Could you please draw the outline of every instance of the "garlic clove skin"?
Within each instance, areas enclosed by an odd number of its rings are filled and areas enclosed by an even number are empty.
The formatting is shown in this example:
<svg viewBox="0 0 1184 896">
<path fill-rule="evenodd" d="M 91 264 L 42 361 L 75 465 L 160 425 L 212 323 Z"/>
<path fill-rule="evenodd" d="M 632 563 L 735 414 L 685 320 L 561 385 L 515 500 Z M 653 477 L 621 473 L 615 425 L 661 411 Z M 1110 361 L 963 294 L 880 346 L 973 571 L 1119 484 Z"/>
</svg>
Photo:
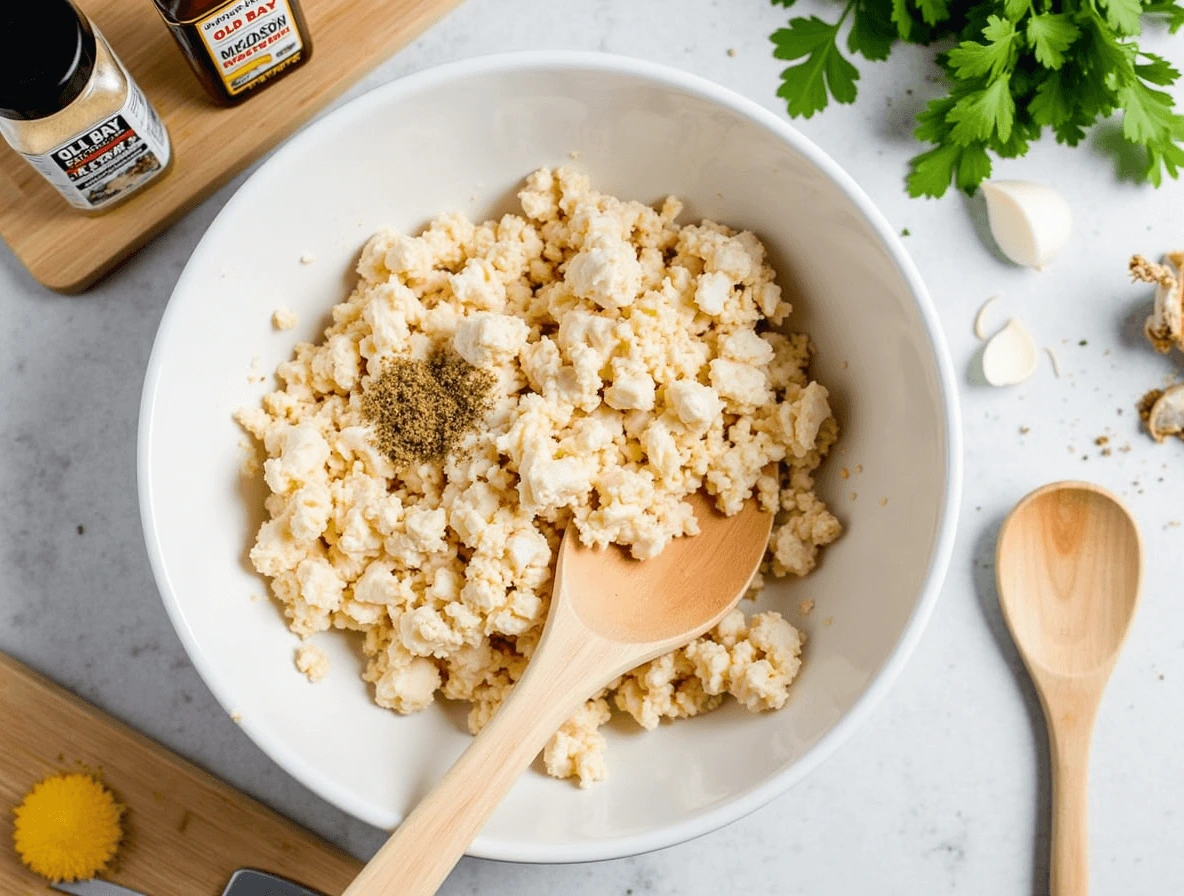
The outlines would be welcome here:
<svg viewBox="0 0 1184 896">
<path fill-rule="evenodd" d="M 1067 243 L 1072 231 L 1072 215 L 1069 205 L 1062 195 L 1053 189 L 1038 183 L 1022 181 L 986 181 L 981 186 L 986 203 L 991 233 L 1002 252 L 1015 263 L 1041 271 Z"/>
<path fill-rule="evenodd" d="M 997 387 L 1015 385 L 1028 379 L 1034 374 L 1038 364 L 1038 349 L 1031 335 L 1019 321 L 1014 318 L 988 342 L 984 350 L 982 359 L 983 373 L 988 383 Z"/>
</svg>

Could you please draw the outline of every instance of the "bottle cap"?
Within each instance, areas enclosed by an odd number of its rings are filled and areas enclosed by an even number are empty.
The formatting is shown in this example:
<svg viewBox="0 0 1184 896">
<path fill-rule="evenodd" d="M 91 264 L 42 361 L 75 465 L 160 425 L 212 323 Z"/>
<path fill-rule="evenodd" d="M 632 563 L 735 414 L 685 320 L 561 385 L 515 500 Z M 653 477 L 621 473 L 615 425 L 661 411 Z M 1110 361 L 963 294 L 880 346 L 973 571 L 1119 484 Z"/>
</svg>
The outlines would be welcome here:
<svg viewBox="0 0 1184 896">
<path fill-rule="evenodd" d="M 26 120 L 43 118 L 61 110 L 80 94 L 90 79 L 96 60 L 96 39 L 88 20 L 67 0 L 4 0 L 0 5 L 0 117 Z"/>
</svg>

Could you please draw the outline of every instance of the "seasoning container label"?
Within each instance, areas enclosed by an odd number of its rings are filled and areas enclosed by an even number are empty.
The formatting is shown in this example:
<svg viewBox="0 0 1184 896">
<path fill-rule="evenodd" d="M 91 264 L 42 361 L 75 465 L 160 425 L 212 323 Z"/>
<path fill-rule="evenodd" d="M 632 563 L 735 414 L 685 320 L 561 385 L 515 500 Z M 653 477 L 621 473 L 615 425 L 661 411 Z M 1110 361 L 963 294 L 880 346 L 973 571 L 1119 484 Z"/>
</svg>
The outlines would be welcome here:
<svg viewBox="0 0 1184 896">
<path fill-rule="evenodd" d="M 24 156 L 76 209 L 91 210 L 102 208 L 156 175 L 168 165 L 171 149 L 164 125 L 135 83 L 129 80 L 127 100 L 118 112 L 45 154 Z"/>
<path fill-rule="evenodd" d="M 229 94 L 236 95 L 276 75 L 300 59 L 303 43 L 287 0 L 239 0 L 195 24 Z"/>
</svg>

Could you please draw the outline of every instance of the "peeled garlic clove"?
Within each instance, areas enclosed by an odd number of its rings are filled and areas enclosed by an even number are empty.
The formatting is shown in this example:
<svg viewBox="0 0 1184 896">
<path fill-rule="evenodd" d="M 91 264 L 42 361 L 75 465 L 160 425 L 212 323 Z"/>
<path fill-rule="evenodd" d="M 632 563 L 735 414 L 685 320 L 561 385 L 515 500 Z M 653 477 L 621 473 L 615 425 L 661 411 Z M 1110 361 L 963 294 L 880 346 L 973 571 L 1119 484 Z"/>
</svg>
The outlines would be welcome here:
<svg viewBox="0 0 1184 896">
<path fill-rule="evenodd" d="M 991 232 L 999 247 L 1008 258 L 1018 264 L 1040 270 L 1064 247 L 1070 237 L 1072 226 L 1071 210 L 1065 199 L 1052 188 L 1036 183 L 1020 181 L 989 181 L 982 184 Z"/>
<path fill-rule="evenodd" d="M 984 375 L 988 383 L 994 386 L 1014 385 L 1024 381 L 1033 375 L 1038 365 L 1038 349 L 1031 335 L 1019 321 L 1014 318 L 990 340 L 984 350 L 982 360 Z"/>
<path fill-rule="evenodd" d="M 1148 432 L 1158 442 L 1163 442 L 1168 436 L 1177 435 L 1184 438 L 1184 384 L 1174 386 L 1166 390 L 1156 399 L 1151 407 L 1146 420 Z"/>
</svg>

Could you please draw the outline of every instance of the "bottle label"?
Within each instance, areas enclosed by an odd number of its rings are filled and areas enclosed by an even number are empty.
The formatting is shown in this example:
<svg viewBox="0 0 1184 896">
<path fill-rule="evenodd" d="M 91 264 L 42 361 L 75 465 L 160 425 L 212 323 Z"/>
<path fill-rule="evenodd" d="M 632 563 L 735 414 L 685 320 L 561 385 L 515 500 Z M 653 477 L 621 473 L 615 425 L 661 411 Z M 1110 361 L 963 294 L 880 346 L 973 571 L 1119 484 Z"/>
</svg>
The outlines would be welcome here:
<svg viewBox="0 0 1184 896">
<path fill-rule="evenodd" d="M 163 124 L 136 84 L 128 78 L 128 97 L 118 112 L 45 154 L 24 156 L 74 207 L 86 210 L 103 208 L 150 180 L 168 165 L 171 147 Z"/>
<path fill-rule="evenodd" d="M 238 0 L 195 24 L 229 94 L 235 96 L 278 74 L 300 59 L 303 43 L 288 0 Z"/>
</svg>

